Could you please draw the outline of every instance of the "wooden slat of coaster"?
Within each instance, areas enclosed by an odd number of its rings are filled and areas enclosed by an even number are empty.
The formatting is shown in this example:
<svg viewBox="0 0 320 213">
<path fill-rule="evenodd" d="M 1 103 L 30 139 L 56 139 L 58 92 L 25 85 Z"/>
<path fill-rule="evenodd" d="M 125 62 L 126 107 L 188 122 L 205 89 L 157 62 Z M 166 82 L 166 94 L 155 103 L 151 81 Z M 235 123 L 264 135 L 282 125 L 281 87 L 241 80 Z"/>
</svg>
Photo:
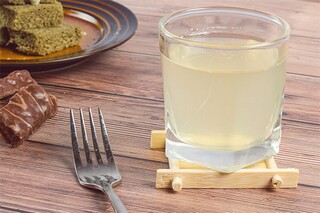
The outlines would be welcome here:
<svg viewBox="0 0 320 213">
<path fill-rule="evenodd" d="M 275 188 L 271 181 L 275 175 L 281 176 L 283 183 L 281 188 L 293 188 L 297 187 L 299 172 L 297 169 L 244 169 L 231 173 L 220 173 L 213 170 L 189 169 L 172 170 L 170 169 L 158 169 L 157 172 L 156 184 L 156 188 L 172 188 L 172 181 L 174 177 L 178 177 L 181 179 L 183 188 Z"/>
<path fill-rule="evenodd" d="M 204 167 L 194 164 L 182 161 L 179 161 L 179 168 L 182 169 L 207 169 L 211 170 L 208 168 Z M 252 165 L 245 167 L 245 169 L 263 168 L 269 168 L 271 167 L 267 167 L 266 161 L 262 161 L 258 162 Z"/>
<path fill-rule="evenodd" d="M 151 134 L 150 148 L 153 149 L 158 149 L 165 148 L 165 131 L 163 130 L 153 130 Z"/>
</svg>

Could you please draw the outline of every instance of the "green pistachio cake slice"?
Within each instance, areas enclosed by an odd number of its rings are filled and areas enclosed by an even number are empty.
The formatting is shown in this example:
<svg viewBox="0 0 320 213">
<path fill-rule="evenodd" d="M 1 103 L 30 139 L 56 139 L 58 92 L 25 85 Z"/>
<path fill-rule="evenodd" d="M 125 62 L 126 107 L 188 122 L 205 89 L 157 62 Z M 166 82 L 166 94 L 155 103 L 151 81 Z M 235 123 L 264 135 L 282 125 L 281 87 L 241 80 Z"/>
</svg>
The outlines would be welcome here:
<svg viewBox="0 0 320 213">
<path fill-rule="evenodd" d="M 1 13 L 1 9 L 0 11 L 0 46 L 1 46 L 7 43 L 8 39 L 7 31 L 5 27 L 4 26 L 4 15 L 5 14 Z"/>
<path fill-rule="evenodd" d="M 26 5 L 24 4 L 38 5 L 39 3 L 42 4 L 52 4 L 57 2 L 57 0 L 0 0 L 0 5 Z"/>
<path fill-rule="evenodd" d="M 82 35 L 80 29 L 71 25 L 64 24 L 58 27 L 38 29 L 32 29 L 20 31 L 9 30 L 10 39 L 9 43 L 15 44 L 17 50 L 25 54 L 30 55 L 36 55 L 43 56 L 55 52 L 59 51 L 72 46 L 78 45 L 80 41 Z"/>
<path fill-rule="evenodd" d="M 5 27 L 15 30 L 19 30 L 39 28 L 45 28 L 58 26 L 62 24 L 63 20 L 63 8 L 60 2 L 56 2 L 55 4 L 50 4 L 28 5 L 21 6 L 11 5 L 4 5 L 0 7 L 0 13 L 3 18 L 2 22 Z"/>
<path fill-rule="evenodd" d="M 8 36 L 7 29 L 2 27 L 0 27 L 0 46 L 5 45 L 7 42 L 9 38 Z"/>
</svg>

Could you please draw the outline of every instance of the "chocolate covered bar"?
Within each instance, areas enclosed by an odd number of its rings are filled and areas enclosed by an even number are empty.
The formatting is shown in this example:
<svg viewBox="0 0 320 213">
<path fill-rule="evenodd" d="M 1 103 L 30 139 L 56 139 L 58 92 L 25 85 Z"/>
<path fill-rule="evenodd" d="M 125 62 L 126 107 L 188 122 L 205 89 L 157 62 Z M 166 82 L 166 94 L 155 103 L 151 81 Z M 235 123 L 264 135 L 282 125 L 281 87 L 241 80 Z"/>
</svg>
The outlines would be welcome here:
<svg viewBox="0 0 320 213">
<path fill-rule="evenodd" d="M 49 118 L 53 117 L 57 112 L 57 101 L 55 97 L 46 93 L 42 87 L 35 83 L 29 85 L 23 89 L 21 89 L 11 97 L 9 103 L 0 109 L 0 132 L 3 137 L 7 143 L 11 144 L 12 147 L 16 147 L 20 145 L 35 131 L 39 128 L 41 124 Z"/>
<path fill-rule="evenodd" d="M 10 5 L 4 5 L 0 7 L 0 17 L 4 17 L 2 21 L 3 26 L 9 28 L 13 30 L 19 30 L 39 28 L 45 28 L 59 26 L 63 23 L 63 8 L 60 2 L 57 2 L 53 4 L 27 5 L 22 6 Z"/>
<path fill-rule="evenodd" d="M 47 28 L 37 29 L 31 29 L 19 31 L 9 30 L 10 38 L 9 43 L 15 44 L 17 50 L 24 53 L 28 55 L 45 55 L 65 49 L 79 44 L 82 35 L 80 29 L 71 25 L 64 24 L 58 27 Z"/>
<path fill-rule="evenodd" d="M 20 90 L 25 88 L 26 87 L 31 84 L 36 84 L 36 81 L 31 77 L 30 73 L 26 70 L 19 70 L 11 73 L 6 77 L 0 79 L 0 99 L 7 97 L 14 94 Z"/>
</svg>

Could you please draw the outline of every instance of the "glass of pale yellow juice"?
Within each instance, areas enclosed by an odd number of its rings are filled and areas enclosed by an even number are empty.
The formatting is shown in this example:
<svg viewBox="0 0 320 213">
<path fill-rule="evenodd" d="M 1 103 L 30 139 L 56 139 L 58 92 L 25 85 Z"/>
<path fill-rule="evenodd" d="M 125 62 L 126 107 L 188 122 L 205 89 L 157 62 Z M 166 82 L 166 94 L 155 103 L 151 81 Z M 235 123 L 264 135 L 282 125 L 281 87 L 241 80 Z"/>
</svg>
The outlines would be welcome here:
<svg viewBox="0 0 320 213">
<path fill-rule="evenodd" d="M 177 11 L 162 18 L 159 24 L 159 37 L 164 86 L 166 145 L 166 153 L 167 157 L 193 163 L 222 172 L 232 172 L 262 160 L 272 157 L 278 153 L 280 144 L 282 104 L 284 94 L 285 76 L 285 67 L 287 55 L 287 44 L 290 32 L 290 27 L 284 20 L 276 16 L 266 13 L 247 9 L 223 7 L 209 7 Z"/>
</svg>

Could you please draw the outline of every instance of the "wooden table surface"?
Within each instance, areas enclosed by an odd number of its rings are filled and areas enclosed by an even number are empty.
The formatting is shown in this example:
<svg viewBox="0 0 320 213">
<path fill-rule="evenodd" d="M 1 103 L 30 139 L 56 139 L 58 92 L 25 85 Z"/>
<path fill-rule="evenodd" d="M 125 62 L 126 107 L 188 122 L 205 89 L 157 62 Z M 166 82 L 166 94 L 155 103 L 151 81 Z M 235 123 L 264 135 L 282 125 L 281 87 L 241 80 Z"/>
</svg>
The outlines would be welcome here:
<svg viewBox="0 0 320 213">
<path fill-rule="evenodd" d="M 59 99 L 59 111 L 56 117 L 47 122 L 23 145 L 16 149 L 11 149 L 4 143 L 0 142 L 0 212 L 113 212 L 111 205 L 102 193 L 79 186 L 74 172 L 69 129 L 69 108 L 102 107 L 104 114 L 117 164 L 123 177 L 123 182 L 115 190 L 130 212 L 320 212 L 320 112 L 320 75 L 319 71 L 320 35 L 320 2 L 316 0 L 278 0 L 260 1 L 246 0 L 242 1 L 206 0 L 197 1 L 191 0 L 163 0 L 159 1 L 139 0 L 118 0 L 136 14 L 139 22 L 138 30 L 133 38 L 121 46 L 94 57 L 78 66 L 59 72 L 34 75 L 36 80 Z M 275 157 L 279 167 L 286 168 L 299 168 L 300 174 L 298 189 L 269 190 L 265 189 L 184 189 L 179 193 L 155 188 L 155 177 L 157 168 L 168 168 L 167 161 L 162 150 L 149 150 L 150 130 L 164 129 L 164 112 L 162 78 L 159 55 L 157 31 L 157 24 L 161 16 L 171 11 L 188 7 L 209 6 L 237 6 L 257 9 L 276 14 L 288 21 L 292 29 L 287 68 L 287 78 L 285 94 L 282 142 L 279 154 Z"/>
</svg>

